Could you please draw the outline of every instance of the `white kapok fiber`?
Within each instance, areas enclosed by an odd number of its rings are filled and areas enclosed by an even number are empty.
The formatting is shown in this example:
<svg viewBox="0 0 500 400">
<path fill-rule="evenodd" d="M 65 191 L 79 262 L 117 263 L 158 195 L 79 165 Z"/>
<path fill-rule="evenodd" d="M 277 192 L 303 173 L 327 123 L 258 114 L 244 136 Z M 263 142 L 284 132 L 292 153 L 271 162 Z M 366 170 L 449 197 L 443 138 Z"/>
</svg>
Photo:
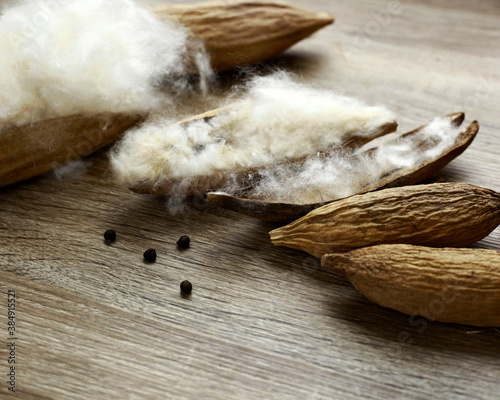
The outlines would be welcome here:
<svg viewBox="0 0 500 400">
<path fill-rule="evenodd" d="M 48 118 L 76 113 L 121 112 L 147 112 L 173 100 L 157 88 L 166 77 L 172 85 L 186 85 L 186 81 L 180 78 L 186 71 L 189 33 L 185 28 L 175 23 L 159 22 L 152 13 L 130 0 L 27 0 L 10 2 L 1 10 L 0 21 L 0 122 L 6 124 L 22 124 Z"/>
<path fill-rule="evenodd" d="M 381 126 L 394 121 L 394 114 L 384 107 L 368 106 L 355 99 L 337 95 L 333 91 L 315 89 L 295 81 L 282 72 L 270 76 L 254 78 L 245 88 L 244 93 L 232 98 L 232 105 L 208 121 L 203 119 L 184 124 L 163 120 L 143 125 L 128 132 L 115 149 L 111 157 L 113 168 L 120 182 L 129 187 L 147 184 L 153 186 L 160 181 L 173 178 L 180 182 L 179 187 L 194 177 L 219 173 L 229 174 L 236 170 L 270 166 L 276 163 L 313 155 L 317 152 L 342 143 L 352 135 L 368 136 Z"/>
<path fill-rule="evenodd" d="M 296 168 L 293 172 L 285 166 L 276 167 L 261 171 L 262 178 L 256 186 L 245 194 L 250 197 L 263 199 L 267 201 L 300 204 L 318 203 L 343 198 L 365 191 L 388 174 L 399 169 L 403 175 L 421 163 L 437 159 L 452 147 L 461 129 L 451 124 L 447 118 L 438 117 L 425 126 L 417 135 L 409 136 L 402 138 L 399 132 L 392 133 L 368 143 L 363 147 L 355 151 L 335 151 L 326 156 L 314 156 L 308 159 L 300 168 Z M 425 148 L 419 146 L 422 142 L 429 143 Z M 372 148 L 376 150 L 372 152 L 366 151 Z"/>
</svg>

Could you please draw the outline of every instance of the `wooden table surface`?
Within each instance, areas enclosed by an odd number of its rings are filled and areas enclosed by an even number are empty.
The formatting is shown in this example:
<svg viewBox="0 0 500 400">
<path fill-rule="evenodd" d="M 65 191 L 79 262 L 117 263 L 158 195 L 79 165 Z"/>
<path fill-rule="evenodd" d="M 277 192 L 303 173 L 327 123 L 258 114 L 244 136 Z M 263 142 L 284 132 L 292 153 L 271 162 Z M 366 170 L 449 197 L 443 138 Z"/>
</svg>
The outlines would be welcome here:
<svg viewBox="0 0 500 400">
<path fill-rule="evenodd" d="M 489 399 L 500 398 L 500 331 L 413 319 L 369 302 L 345 280 L 320 268 L 319 260 L 297 251 L 271 246 L 267 232 L 276 226 L 226 211 L 208 211 L 199 203 L 177 215 L 169 215 L 164 198 L 134 194 L 114 184 L 104 151 L 86 158 L 86 169 L 61 179 L 51 173 L 0 190 L 0 256 L 2 304 L 1 399 L 7 399 L 7 290 L 16 290 L 16 398 L 26 399 L 361 399 Z M 401 129 L 409 130 L 436 116 L 465 110 L 467 121 L 480 120 L 481 128 L 477 139 L 465 153 L 442 171 L 441 176 L 449 180 L 470 182 L 500 191 L 500 1 L 471 2 L 464 0 L 381 1 L 363 0 L 298 0 L 291 3 L 335 15 L 335 23 L 268 64 L 296 72 L 306 81 L 375 103 L 385 104 L 397 112 Z M 477 246 L 500 249 L 500 230 L 496 231 Z M 159 259 L 150 265 L 142 262 L 142 252 L 151 246 L 157 249 Z M 179 283 L 187 278 L 195 286 L 189 299 L 179 295 Z M 192 238 L 191 249 L 179 251 L 174 242 L 185 233 Z M 104 243 L 102 235 L 106 229 L 116 229 L 119 238 L 111 246 Z M 204 111 L 193 106 L 193 113 Z M 160 1 L 145 2 L 157 6 Z"/>
</svg>

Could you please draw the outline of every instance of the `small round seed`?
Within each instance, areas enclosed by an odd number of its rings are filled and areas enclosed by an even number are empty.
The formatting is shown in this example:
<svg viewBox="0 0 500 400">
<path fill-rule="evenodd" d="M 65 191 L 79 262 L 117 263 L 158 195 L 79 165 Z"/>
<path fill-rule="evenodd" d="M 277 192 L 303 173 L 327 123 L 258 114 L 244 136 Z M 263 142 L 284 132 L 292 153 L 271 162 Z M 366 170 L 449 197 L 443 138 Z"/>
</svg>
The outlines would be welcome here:
<svg viewBox="0 0 500 400">
<path fill-rule="evenodd" d="M 156 260 L 157 256 L 155 249 L 150 248 L 145 251 L 143 255 L 144 259 L 149 262 L 153 262 Z"/>
<path fill-rule="evenodd" d="M 189 281 L 185 280 L 186 281 L 181 282 L 180 287 L 182 295 L 183 294 L 190 294 L 192 290 L 192 285 Z"/>
<path fill-rule="evenodd" d="M 185 235 L 184 235 L 180 237 L 180 238 L 177 242 L 177 246 L 180 248 L 186 249 L 187 248 L 190 246 L 190 240 L 189 236 Z"/>
<path fill-rule="evenodd" d="M 114 242 L 116 239 L 116 232 L 113 230 L 107 230 L 104 234 L 104 239 L 108 242 Z"/>
</svg>

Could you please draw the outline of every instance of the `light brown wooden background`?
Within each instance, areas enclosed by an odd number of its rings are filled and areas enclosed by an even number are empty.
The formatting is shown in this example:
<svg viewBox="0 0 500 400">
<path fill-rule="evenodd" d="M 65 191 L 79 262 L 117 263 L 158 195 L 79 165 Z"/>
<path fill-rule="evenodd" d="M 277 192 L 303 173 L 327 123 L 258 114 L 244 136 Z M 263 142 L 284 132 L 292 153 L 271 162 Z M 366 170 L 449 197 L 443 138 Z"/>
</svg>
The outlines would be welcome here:
<svg viewBox="0 0 500 400">
<path fill-rule="evenodd" d="M 395 399 L 448 399 L 497 398 L 500 394 L 500 333 L 494 329 L 478 331 L 472 327 L 421 321 L 371 304 L 341 278 L 320 269 L 318 260 L 301 253 L 270 245 L 267 232 L 275 226 L 228 212 L 190 209 L 178 216 L 168 215 L 163 198 L 136 195 L 116 186 L 109 172 L 105 151 L 87 158 L 88 166 L 83 174 L 59 180 L 52 173 L 0 190 L 1 337 L 6 338 L 6 290 L 17 290 L 18 355 L 17 398 L 28 399 Z M 397 112 L 401 129 L 409 130 L 438 115 L 464 110 L 468 120 L 478 119 L 482 125 L 478 138 L 468 150 L 441 173 L 445 178 L 473 183 L 500 191 L 500 1 L 471 2 L 466 0 L 402 1 L 391 15 L 390 1 L 298 0 L 292 3 L 311 9 L 331 12 L 337 22 L 269 64 L 302 74 L 304 80 L 374 103 L 386 104 Z M 188 278 L 195 286 L 190 299 L 179 296 L 179 282 Z M 186 251 L 176 250 L 175 242 L 183 233 L 192 236 L 192 247 Z M 155 247 L 159 255 L 155 264 L 143 264 L 142 253 L 147 247 Z M 111 227 L 118 232 L 118 240 L 110 247 L 103 242 L 102 233 Z M 499 229 L 478 245 L 500 249 Z M 7 351 L 3 339 L 0 369 L 5 381 Z M 9 398 L 5 383 L 0 383 L 0 398 Z"/>
</svg>

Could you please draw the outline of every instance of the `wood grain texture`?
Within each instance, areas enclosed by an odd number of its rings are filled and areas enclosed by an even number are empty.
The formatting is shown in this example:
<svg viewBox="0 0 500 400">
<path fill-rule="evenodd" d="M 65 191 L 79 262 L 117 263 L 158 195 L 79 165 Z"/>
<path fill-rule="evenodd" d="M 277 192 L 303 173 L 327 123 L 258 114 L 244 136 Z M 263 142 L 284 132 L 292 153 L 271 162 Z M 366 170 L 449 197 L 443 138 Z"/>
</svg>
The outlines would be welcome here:
<svg viewBox="0 0 500 400">
<path fill-rule="evenodd" d="M 367 399 L 395 398 L 418 399 L 495 399 L 500 391 L 500 332 L 469 327 L 414 319 L 370 303 L 345 280 L 320 268 L 319 260 L 294 250 L 272 247 L 267 232 L 277 226 L 230 212 L 202 210 L 199 201 L 181 215 L 169 215 L 162 197 L 135 194 L 116 186 L 109 171 L 104 151 L 87 158 L 90 165 L 83 173 L 60 180 L 50 173 L 0 190 L 0 289 L 2 293 L 0 371 L 7 373 L 6 322 L 7 289 L 17 290 L 18 362 L 17 393 L 10 398 L 31 399 Z M 337 21 L 271 63 L 302 74 L 305 80 L 374 103 L 386 104 L 398 113 L 400 129 L 407 131 L 438 115 L 463 110 L 468 123 L 476 118 L 482 126 L 472 146 L 442 171 L 442 179 L 463 181 L 500 191 L 500 115 L 497 108 L 500 101 L 500 2 L 491 0 L 476 3 L 454 0 L 400 2 L 396 13 L 388 7 L 393 2 L 360 0 L 352 1 L 291 1 L 297 6 L 334 15 Z M 476 246 L 500 249 L 500 233 L 498 229 Z M 156 263 L 143 264 L 142 252 L 152 246 L 159 252 Z M 185 233 L 192 237 L 191 249 L 178 251 L 174 242 Z M 179 283 L 186 278 L 194 284 L 190 298 L 180 297 Z M 111 245 L 104 244 L 102 233 L 111 228 L 118 232 L 118 240 Z M 0 383 L 0 398 L 9 398 L 5 383 Z M 150 0 L 148 4 L 159 5 L 163 2 Z M 194 106 L 193 114 L 205 111 Z"/>
</svg>

